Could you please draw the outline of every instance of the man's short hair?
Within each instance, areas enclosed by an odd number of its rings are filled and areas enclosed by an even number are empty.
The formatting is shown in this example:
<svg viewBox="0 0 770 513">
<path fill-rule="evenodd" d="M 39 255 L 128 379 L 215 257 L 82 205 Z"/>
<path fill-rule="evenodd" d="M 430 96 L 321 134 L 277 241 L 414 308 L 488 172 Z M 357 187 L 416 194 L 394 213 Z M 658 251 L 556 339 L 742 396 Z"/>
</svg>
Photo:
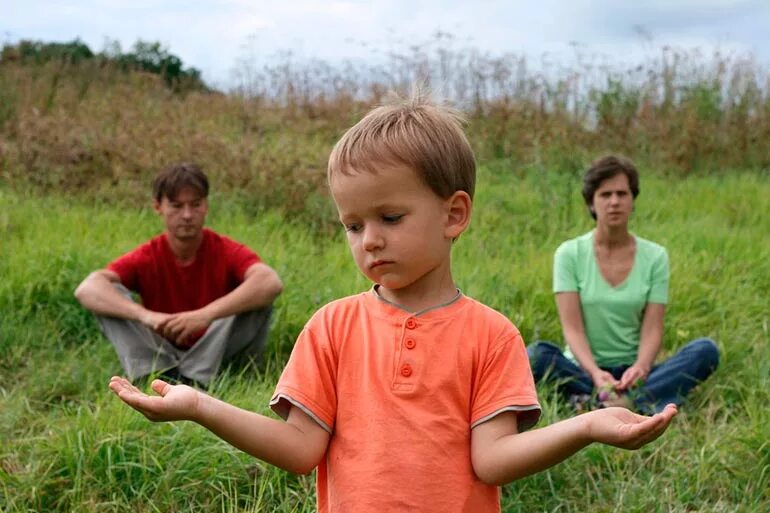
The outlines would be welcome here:
<svg viewBox="0 0 770 513">
<path fill-rule="evenodd" d="M 209 188 L 209 183 L 207 177 L 198 165 L 191 163 L 175 163 L 163 169 L 156 177 L 153 182 L 153 197 L 156 201 L 161 202 L 163 197 L 173 200 L 180 193 L 182 189 L 188 187 L 193 189 L 199 193 L 204 198 L 208 196 Z"/>
<path fill-rule="evenodd" d="M 596 159 L 586 171 L 583 178 L 582 195 L 592 217 L 596 220 L 596 214 L 590 208 L 593 203 L 593 198 L 596 191 L 600 186 L 601 182 L 622 173 L 626 175 L 633 198 L 637 197 L 639 193 L 639 181 L 638 172 L 635 166 L 631 160 L 621 155 L 609 154 Z"/>
<path fill-rule="evenodd" d="M 379 167 L 389 165 L 402 165 L 413 169 L 424 182 L 440 197 L 446 199 L 457 191 L 466 191 L 472 199 L 475 190 L 476 167 L 474 155 L 462 128 L 464 119 L 458 111 L 445 106 L 432 103 L 427 94 L 418 91 L 409 100 L 399 99 L 371 110 L 364 118 L 347 131 L 334 147 L 329 158 L 327 177 L 330 182 L 337 173 L 370 172 L 376 174 Z"/>
</svg>

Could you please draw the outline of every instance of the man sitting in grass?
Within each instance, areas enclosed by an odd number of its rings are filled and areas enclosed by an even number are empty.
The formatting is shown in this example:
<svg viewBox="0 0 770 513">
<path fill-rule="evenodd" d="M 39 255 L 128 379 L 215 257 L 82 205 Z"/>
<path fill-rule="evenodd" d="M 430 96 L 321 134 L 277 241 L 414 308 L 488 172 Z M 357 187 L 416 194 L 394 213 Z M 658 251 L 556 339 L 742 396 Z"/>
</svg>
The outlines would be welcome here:
<svg viewBox="0 0 770 513">
<path fill-rule="evenodd" d="M 168 167 L 157 176 L 153 184 L 154 208 L 166 225 L 163 233 L 110 263 L 106 268 L 92 272 L 76 289 L 75 296 L 84 307 L 95 313 L 105 335 L 114 346 L 127 376 L 134 381 L 157 372 L 171 380 L 205 387 L 218 371 L 222 363 L 235 359 L 246 362 L 257 358 L 265 344 L 273 301 L 282 292 L 282 283 L 276 272 L 247 247 L 204 227 L 208 206 L 209 179 L 195 164 L 182 163 Z M 139 293 L 141 304 L 133 302 L 130 290 Z"/>
<path fill-rule="evenodd" d="M 475 177 L 475 159 L 455 113 L 418 97 L 409 102 L 377 108 L 346 133 L 331 154 L 328 171 L 330 189 L 356 265 L 375 285 L 370 290 L 327 304 L 310 319 L 299 337 L 270 404 L 285 422 L 240 409 L 187 386 L 153 380 L 152 389 L 159 395 L 147 395 L 121 377 L 113 377 L 109 386 L 121 399 L 153 421 L 193 420 L 253 456 L 292 472 L 307 473 L 316 468 L 318 512 L 500 512 L 500 485 L 550 467 L 595 441 L 634 450 L 662 435 L 677 411 L 673 404 L 650 418 L 618 407 L 594 411 L 540 429 L 530 430 L 541 414 L 522 336 L 505 316 L 458 291 L 451 272 L 451 248 L 470 223 Z"/>
</svg>

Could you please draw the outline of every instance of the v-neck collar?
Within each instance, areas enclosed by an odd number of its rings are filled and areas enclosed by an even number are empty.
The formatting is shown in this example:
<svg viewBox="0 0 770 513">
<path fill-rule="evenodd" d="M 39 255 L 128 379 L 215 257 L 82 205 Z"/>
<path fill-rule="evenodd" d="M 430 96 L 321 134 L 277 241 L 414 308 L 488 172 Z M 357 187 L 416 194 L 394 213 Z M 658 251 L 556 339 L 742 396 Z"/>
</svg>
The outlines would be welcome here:
<svg viewBox="0 0 770 513">
<path fill-rule="evenodd" d="M 604 284 L 611 290 L 620 290 L 629 280 L 637 265 L 637 259 L 639 251 L 638 244 L 638 239 L 635 234 L 629 232 L 634 241 L 634 253 L 632 265 L 625 277 L 620 282 L 615 285 L 612 285 L 603 274 L 597 258 L 595 236 L 595 230 L 592 230 L 590 238 L 590 247 L 594 265 L 599 276 Z"/>
</svg>

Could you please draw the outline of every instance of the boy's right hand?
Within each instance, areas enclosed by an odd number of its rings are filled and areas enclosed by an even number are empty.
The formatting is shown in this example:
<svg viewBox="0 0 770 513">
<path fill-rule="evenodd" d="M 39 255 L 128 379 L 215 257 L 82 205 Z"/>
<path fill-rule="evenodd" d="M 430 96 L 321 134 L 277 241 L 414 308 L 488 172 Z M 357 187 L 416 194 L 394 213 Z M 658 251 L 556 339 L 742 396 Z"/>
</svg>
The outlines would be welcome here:
<svg viewBox="0 0 770 513">
<path fill-rule="evenodd" d="M 652 416 L 639 415 L 624 408 L 614 407 L 596 410 L 577 417 L 587 421 L 587 434 L 590 441 L 603 443 L 617 447 L 634 450 L 658 438 L 667 428 L 673 418 L 677 413 L 676 405 L 670 404 L 665 407 L 663 411 Z"/>
<path fill-rule="evenodd" d="M 152 382 L 151 387 L 159 396 L 151 396 L 146 394 L 133 385 L 125 378 L 114 376 L 110 379 L 109 387 L 120 399 L 150 420 L 155 422 L 181 420 L 192 420 L 198 410 L 202 393 L 187 385 L 172 385 L 161 380 L 157 379 Z"/>
</svg>

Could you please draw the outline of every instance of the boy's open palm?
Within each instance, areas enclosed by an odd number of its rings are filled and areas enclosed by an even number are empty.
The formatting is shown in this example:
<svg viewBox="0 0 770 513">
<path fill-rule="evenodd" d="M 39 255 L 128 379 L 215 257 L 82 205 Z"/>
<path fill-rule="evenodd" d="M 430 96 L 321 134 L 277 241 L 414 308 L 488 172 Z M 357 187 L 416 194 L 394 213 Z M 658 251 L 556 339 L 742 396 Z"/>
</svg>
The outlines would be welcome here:
<svg viewBox="0 0 770 513">
<path fill-rule="evenodd" d="M 109 387 L 120 399 L 152 421 L 158 422 L 160 421 L 191 420 L 198 408 L 201 393 L 186 385 L 173 385 L 157 379 L 152 382 L 151 388 L 160 395 L 156 396 L 147 395 L 124 378 L 115 376 L 110 381 Z"/>
<path fill-rule="evenodd" d="M 637 449 L 659 437 L 666 429 L 677 412 L 676 407 L 672 404 L 668 404 L 662 412 L 652 416 L 645 416 L 634 413 L 624 408 L 615 407 L 598 410 L 585 414 L 589 422 L 588 426 L 590 440 L 626 449 Z"/>
</svg>

